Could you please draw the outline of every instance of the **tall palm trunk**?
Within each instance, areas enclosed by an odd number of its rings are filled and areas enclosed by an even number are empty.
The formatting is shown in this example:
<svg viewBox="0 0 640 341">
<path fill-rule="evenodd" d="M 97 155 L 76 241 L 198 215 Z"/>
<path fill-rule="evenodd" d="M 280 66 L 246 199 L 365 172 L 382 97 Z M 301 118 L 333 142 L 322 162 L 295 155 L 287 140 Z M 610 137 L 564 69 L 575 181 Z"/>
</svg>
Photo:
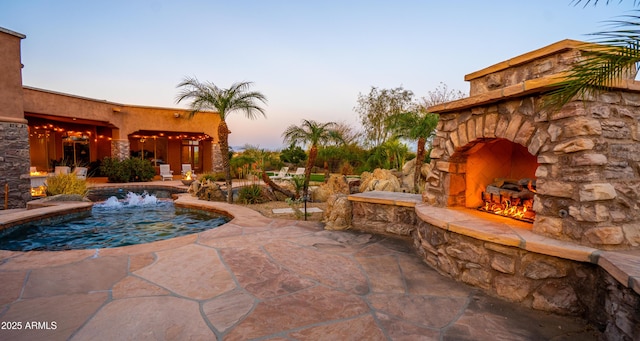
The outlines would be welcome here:
<svg viewBox="0 0 640 341">
<path fill-rule="evenodd" d="M 225 182 L 227 190 L 227 202 L 231 204 L 233 199 L 232 198 L 232 182 L 230 168 L 229 151 L 228 138 L 229 132 L 228 127 L 225 120 L 221 120 L 221 121 L 218 127 L 218 134 L 220 141 L 220 147 L 222 155 L 222 159 L 223 167 L 225 175 Z"/>
<path fill-rule="evenodd" d="M 318 150 L 316 145 L 315 144 L 310 147 L 309 156 L 305 170 L 304 191 L 305 201 L 308 196 L 308 188 L 310 180 L 311 171 L 317 157 Z"/>
<path fill-rule="evenodd" d="M 420 187 L 419 183 L 423 162 L 425 155 L 425 151 L 426 139 L 423 137 L 419 137 L 417 144 L 417 151 L 415 167 L 414 176 L 414 189 L 416 193 L 420 193 Z"/>
</svg>

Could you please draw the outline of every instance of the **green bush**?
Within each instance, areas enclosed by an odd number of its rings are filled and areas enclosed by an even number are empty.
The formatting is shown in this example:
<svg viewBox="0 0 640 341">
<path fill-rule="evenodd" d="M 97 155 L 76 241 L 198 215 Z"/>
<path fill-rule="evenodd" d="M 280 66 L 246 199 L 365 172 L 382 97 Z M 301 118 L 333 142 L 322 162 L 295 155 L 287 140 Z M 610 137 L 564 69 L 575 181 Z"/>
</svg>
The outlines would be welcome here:
<svg viewBox="0 0 640 341">
<path fill-rule="evenodd" d="M 130 182 L 142 182 L 151 181 L 155 175 L 155 169 L 150 161 L 137 158 L 131 158 L 124 161 L 126 165 L 130 170 Z"/>
<path fill-rule="evenodd" d="M 257 184 L 253 184 L 247 186 L 241 187 L 238 192 L 238 197 L 240 202 L 244 204 L 253 204 L 265 202 L 262 193 L 262 187 Z"/>
<path fill-rule="evenodd" d="M 151 181 L 155 175 L 155 169 L 150 161 L 136 158 L 122 160 L 122 161 L 115 158 L 104 158 L 100 167 L 100 172 L 108 178 L 108 182 L 115 183 L 138 182 Z"/>
<path fill-rule="evenodd" d="M 102 174 L 108 178 L 108 182 L 115 183 L 120 183 L 129 182 L 131 175 L 131 170 L 121 161 L 115 158 L 108 157 L 103 159 L 100 169 L 101 174 Z"/>
<path fill-rule="evenodd" d="M 283 162 L 293 164 L 302 164 L 306 160 L 307 156 L 305 151 L 300 147 L 292 143 L 290 146 L 280 151 L 280 160 Z"/>
<path fill-rule="evenodd" d="M 77 194 L 85 197 L 88 191 L 85 179 L 78 179 L 75 174 L 71 173 L 72 174 L 60 174 L 47 178 L 46 196 L 51 196 L 61 194 Z"/>
</svg>

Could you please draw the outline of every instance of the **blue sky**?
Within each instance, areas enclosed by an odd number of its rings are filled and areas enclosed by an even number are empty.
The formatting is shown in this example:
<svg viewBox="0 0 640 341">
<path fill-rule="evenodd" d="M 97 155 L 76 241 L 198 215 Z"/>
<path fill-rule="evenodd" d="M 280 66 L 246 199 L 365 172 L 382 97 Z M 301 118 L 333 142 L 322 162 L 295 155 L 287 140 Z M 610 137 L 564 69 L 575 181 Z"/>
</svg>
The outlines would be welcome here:
<svg viewBox="0 0 640 341">
<path fill-rule="evenodd" d="M 301 119 L 344 122 L 359 128 L 359 120 L 354 110 L 359 93 L 367 94 L 372 86 L 389 89 L 401 86 L 414 92 L 417 98 L 435 89 L 442 82 L 450 88 L 468 92 L 468 84 L 463 79 L 466 74 L 563 39 L 590 40 L 589 34 L 605 29 L 605 21 L 630 13 L 634 1 L 613 2 L 608 5 L 573 6 L 569 0 L 506 0 L 474 1 L 468 0 L 326 1 L 195 1 L 118 0 L 102 1 L 0 0 L 0 26 L 27 35 L 22 42 L 23 85 L 127 104 L 167 107 L 185 107 L 175 103 L 178 83 L 187 75 L 225 87 L 237 81 L 249 81 L 268 98 L 267 117 L 251 121 L 236 113 L 228 118 L 231 146 L 250 144 L 271 149 L 283 148 L 281 135 L 287 126 L 300 123 Z"/>
</svg>

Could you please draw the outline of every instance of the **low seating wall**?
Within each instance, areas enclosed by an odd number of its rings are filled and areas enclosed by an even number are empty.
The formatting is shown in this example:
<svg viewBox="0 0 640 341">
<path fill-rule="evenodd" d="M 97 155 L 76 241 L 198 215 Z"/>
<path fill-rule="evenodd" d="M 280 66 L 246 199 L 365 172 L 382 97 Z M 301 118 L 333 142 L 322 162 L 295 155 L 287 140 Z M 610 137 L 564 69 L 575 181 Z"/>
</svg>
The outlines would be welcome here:
<svg viewBox="0 0 640 341">
<path fill-rule="evenodd" d="M 417 252 L 426 263 L 444 275 L 479 288 L 489 294 L 535 309 L 585 318 L 604 333 L 605 338 L 612 340 L 631 340 L 640 339 L 640 275 L 640 252 L 604 251 L 536 235 L 530 231 L 530 224 L 500 217 L 477 216 L 473 211 L 465 209 L 436 208 L 422 203 L 419 195 L 385 192 L 366 192 L 349 196 L 353 211 L 352 225 L 355 230 L 412 240 Z"/>
</svg>

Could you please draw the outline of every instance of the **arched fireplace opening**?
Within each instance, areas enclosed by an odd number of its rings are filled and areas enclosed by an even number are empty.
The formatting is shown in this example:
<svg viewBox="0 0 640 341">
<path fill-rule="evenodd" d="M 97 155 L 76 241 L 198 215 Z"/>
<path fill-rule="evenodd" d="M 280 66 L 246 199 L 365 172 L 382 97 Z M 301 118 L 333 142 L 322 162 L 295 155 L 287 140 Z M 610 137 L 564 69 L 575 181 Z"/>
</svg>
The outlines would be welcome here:
<svg viewBox="0 0 640 341">
<path fill-rule="evenodd" d="M 529 153 L 528 149 L 521 145 L 502 138 L 486 139 L 482 138 L 471 142 L 454 153 L 451 158 L 453 167 L 457 169 L 450 182 L 449 194 L 455 197 L 450 203 L 468 208 L 472 208 L 529 222 L 533 222 L 535 215 L 533 211 L 533 204 L 535 189 L 535 175 L 538 164 L 536 156 Z"/>
</svg>

